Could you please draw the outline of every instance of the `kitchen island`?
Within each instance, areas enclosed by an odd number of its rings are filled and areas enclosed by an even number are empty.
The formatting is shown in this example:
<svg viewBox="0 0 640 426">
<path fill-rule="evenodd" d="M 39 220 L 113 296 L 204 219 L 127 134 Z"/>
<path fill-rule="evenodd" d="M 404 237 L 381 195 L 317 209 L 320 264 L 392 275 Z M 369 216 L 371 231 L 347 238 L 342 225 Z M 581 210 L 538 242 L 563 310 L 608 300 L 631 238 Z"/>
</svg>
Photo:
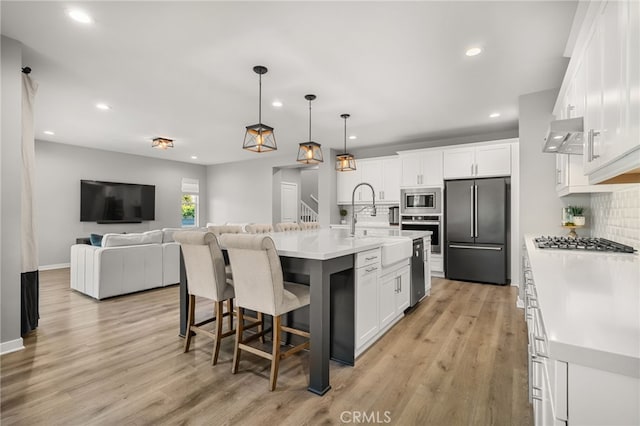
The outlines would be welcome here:
<svg viewBox="0 0 640 426">
<path fill-rule="evenodd" d="M 338 329 L 345 330 L 340 323 L 344 318 L 353 317 L 353 308 L 354 270 L 357 254 L 378 249 L 391 239 L 428 237 L 430 233 L 404 231 L 402 235 L 391 236 L 387 235 L 377 236 L 360 234 L 355 237 L 350 236 L 348 230 L 336 229 L 322 229 L 301 231 L 281 232 L 267 234 L 273 239 L 281 261 L 286 279 L 294 278 L 298 282 L 310 284 L 311 300 L 309 308 L 308 325 L 311 336 L 309 375 L 310 373 L 309 390 L 321 396 L 330 389 L 329 374 L 329 361 L 332 356 L 332 324 L 336 335 Z M 184 336 L 186 328 L 187 300 L 187 282 L 183 264 L 181 260 L 180 305 L 180 334 Z M 333 358 L 348 364 L 352 362 L 347 351 L 338 344 L 334 344 Z M 332 299 L 340 305 L 332 310 L 331 303 Z M 354 324 L 345 324 L 346 328 Z M 345 333 L 340 338 L 344 340 Z"/>
</svg>

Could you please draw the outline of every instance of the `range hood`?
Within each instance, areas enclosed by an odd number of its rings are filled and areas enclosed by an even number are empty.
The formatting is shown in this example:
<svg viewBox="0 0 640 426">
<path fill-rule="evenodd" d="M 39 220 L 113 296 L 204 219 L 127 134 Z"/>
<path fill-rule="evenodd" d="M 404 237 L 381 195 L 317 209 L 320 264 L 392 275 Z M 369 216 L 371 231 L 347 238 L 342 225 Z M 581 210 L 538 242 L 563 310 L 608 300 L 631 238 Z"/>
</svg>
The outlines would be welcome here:
<svg viewBox="0 0 640 426">
<path fill-rule="evenodd" d="M 551 122 L 544 142 L 543 152 L 553 153 L 576 154 L 583 154 L 583 117 L 569 119 L 555 120 Z"/>
</svg>

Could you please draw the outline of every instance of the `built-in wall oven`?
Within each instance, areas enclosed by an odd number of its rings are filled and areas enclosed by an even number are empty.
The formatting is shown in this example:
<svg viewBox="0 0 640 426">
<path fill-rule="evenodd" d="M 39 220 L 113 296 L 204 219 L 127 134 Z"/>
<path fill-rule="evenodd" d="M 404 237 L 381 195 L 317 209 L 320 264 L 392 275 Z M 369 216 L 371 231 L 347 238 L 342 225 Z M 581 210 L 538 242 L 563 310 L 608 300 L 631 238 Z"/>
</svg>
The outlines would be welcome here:
<svg viewBox="0 0 640 426">
<path fill-rule="evenodd" d="M 401 215 L 401 230 L 432 231 L 431 240 L 431 252 L 437 254 L 441 253 L 441 240 L 442 238 L 441 215 L 426 215 L 422 216 L 408 215 Z"/>
<path fill-rule="evenodd" d="M 442 188 L 436 187 L 430 188 L 407 188 L 401 189 L 401 207 L 400 211 L 401 215 L 435 215 L 442 214 Z"/>
</svg>

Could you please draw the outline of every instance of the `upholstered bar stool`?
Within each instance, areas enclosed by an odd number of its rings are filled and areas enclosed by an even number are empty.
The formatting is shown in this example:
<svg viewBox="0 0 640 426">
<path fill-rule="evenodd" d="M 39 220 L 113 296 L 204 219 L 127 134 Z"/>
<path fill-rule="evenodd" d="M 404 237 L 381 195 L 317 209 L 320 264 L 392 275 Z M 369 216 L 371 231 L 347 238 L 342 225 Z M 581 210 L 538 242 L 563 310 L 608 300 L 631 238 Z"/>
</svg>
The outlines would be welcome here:
<svg viewBox="0 0 640 426">
<path fill-rule="evenodd" d="M 317 222 L 303 222 L 299 224 L 302 230 L 320 229 L 320 224 Z"/>
<path fill-rule="evenodd" d="M 184 352 L 188 352 L 190 346 L 192 333 L 202 334 L 214 340 L 214 347 L 212 357 L 212 365 L 217 363 L 221 339 L 234 334 L 233 323 L 231 319 L 233 315 L 233 307 L 234 289 L 232 282 L 225 269 L 224 259 L 216 237 L 212 232 L 183 231 L 174 233 L 174 240 L 181 244 L 188 283 L 189 304 L 187 330 L 185 339 Z M 196 296 L 206 298 L 214 301 L 215 311 L 215 316 L 195 324 L 195 310 Z M 215 333 L 200 328 L 205 324 L 216 321 Z M 229 316 L 229 326 L 227 331 L 222 332 L 222 323 L 225 316 Z M 228 301 L 228 312 L 223 312 L 223 301 Z"/>
<path fill-rule="evenodd" d="M 246 228 L 247 233 L 254 234 L 261 234 L 273 232 L 273 226 L 270 224 L 250 224 L 252 225 L 247 225 Z"/>
<path fill-rule="evenodd" d="M 309 338 L 309 332 L 283 326 L 281 320 L 282 315 L 309 304 L 310 300 L 309 286 L 284 281 L 282 267 L 273 241 L 268 235 L 225 235 L 221 236 L 221 244 L 227 249 L 234 274 L 234 282 L 238 312 L 238 320 L 232 373 L 237 373 L 241 351 L 246 351 L 262 357 L 271 360 L 271 370 L 269 388 L 272 392 L 276 386 L 280 360 L 309 347 L 309 340 L 284 352 L 280 348 L 282 331 Z M 244 309 L 249 309 L 273 316 L 273 334 L 272 349 L 270 353 L 246 344 L 260 336 L 256 334 L 244 339 L 243 333 L 244 322 Z"/>
<path fill-rule="evenodd" d="M 276 233 L 277 232 L 298 231 L 302 228 L 297 223 L 293 222 L 285 222 L 283 223 L 277 223 L 275 226 Z"/>
<path fill-rule="evenodd" d="M 213 233 L 217 236 L 228 233 L 236 234 L 239 233 L 243 233 L 243 231 L 242 226 L 232 225 L 219 225 L 217 226 L 210 226 L 209 225 L 208 230 Z"/>
</svg>

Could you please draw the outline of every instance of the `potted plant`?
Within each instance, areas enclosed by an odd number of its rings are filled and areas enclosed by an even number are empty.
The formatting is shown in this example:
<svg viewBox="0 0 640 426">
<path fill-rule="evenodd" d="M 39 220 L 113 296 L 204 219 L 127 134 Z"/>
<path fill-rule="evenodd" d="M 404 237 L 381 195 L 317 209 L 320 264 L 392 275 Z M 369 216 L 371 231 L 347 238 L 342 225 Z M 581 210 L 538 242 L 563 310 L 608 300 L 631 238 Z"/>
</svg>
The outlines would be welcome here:
<svg viewBox="0 0 640 426">
<path fill-rule="evenodd" d="M 341 220 L 341 224 L 345 224 L 347 223 L 346 218 L 347 214 L 348 216 L 348 211 L 345 209 L 340 209 L 339 214 L 340 212 Z"/>
<path fill-rule="evenodd" d="M 576 226 L 584 226 L 586 222 L 586 220 L 584 214 L 584 207 L 578 206 L 569 206 L 573 224 Z"/>
</svg>

